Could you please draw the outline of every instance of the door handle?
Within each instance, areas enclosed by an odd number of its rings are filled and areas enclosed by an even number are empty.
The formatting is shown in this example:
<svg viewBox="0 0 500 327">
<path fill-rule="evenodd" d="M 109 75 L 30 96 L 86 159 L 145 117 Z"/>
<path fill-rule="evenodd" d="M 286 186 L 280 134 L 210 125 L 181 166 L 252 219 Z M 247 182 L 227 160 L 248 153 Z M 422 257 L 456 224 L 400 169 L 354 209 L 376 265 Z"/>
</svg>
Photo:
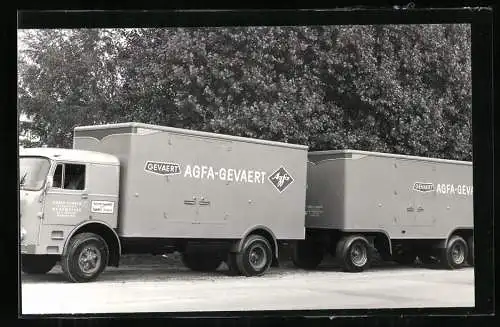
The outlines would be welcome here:
<svg viewBox="0 0 500 327">
<path fill-rule="evenodd" d="M 88 199 L 88 194 L 82 194 L 81 198 L 84 199 Z"/>
<path fill-rule="evenodd" d="M 408 207 L 407 210 L 409 212 L 414 212 L 414 208 L 412 207 Z"/>
<path fill-rule="evenodd" d="M 424 210 L 424 208 L 420 206 L 417 208 L 417 212 L 425 211 Z"/>
</svg>

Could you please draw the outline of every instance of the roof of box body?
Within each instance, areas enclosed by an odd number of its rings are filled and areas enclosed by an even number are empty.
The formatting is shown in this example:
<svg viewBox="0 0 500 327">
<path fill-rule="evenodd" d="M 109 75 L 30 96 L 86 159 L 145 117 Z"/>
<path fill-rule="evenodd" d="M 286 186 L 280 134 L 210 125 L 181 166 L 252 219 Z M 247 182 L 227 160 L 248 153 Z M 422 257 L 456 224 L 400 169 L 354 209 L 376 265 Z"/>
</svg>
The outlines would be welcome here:
<svg viewBox="0 0 500 327">
<path fill-rule="evenodd" d="M 52 160 L 71 162 L 80 162 L 93 163 L 104 164 L 119 165 L 119 160 L 114 156 L 109 154 L 91 151 L 78 150 L 72 149 L 50 148 L 24 148 L 19 151 L 19 156 L 39 156 L 46 157 Z"/>
<path fill-rule="evenodd" d="M 133 122 L 129 122 L 127 123 L 105 124 L 101 125 L 79 126 L 74 128 L 75 132 L 79 131 L 100 130 L 115 128 L 139 128 L 149 130 L 155 130 L 197 136 L 230 140 L 244 142 L 263 144 L 267 145 L 285 147 L 307 150 L 309 146 L 296 144 L 258 139 L 221 134 L 184 129 L 164 126 L 155 125 Z"/>
<path fill-rule="evenodd" d="M 361 156 L 372 156 L 385 157 L 399 159 L 414 160 L 436 162 L 454 164 L 468 165 L 472 165 L 472 162 L 468 161 L 464 161 L 443 159 L 426 157 L 395 154 L 378 152 L 365 151 L 357 150 L 347 149 L 345 150 L 335 150 L 319 151 L 315 151 L 309 152 L 308 156 L 324 155 L 322 156 L 329 155 L 349 154 Z"/>
</svg>

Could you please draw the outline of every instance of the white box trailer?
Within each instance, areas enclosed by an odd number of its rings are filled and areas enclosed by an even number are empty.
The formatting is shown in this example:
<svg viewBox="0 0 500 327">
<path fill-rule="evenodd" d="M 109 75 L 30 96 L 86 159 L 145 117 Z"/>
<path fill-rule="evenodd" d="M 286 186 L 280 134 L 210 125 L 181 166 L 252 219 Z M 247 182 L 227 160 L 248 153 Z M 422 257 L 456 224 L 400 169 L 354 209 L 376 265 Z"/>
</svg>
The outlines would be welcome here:
<svg viewBox="0 0 500 327">
<path fill-rule="evenodd" d="M 306 240 L 298 243 L 294 253 L 294 261 L 297 266 L 309 269 L 315 268 L 322 261 L 324 254 L 329 253 L 338 259 L 346 271 L 361 271 L 368 267 L 373 258 L 374 250 L 378 251 L 383 259 L 408 264 L 418 258 L 425 262 L 438 261 L 449 268 L 457 268 L 473 261 L 473 198 L 472 163 L 466 162 L 351 150 L 309 152 L 306 228 Z"/>
<path fill-rule="evenodd" d="M 75 127 L 73 149 L 25 149 L 20 155 L 20 168 L 25 177 L 21 183 L 22 267 L 24 272 L 47 272 L 59 259 L 67 278 L 74 282 L 84 282 L 96 278 L 107 265 L 118 266 L 120 255 L 128 253 L 146 253 L 161 254 L 176 251 L 180 252 L 187 267 L 199 271 L 215 270 L 225 260 L 233 273 L 250 276 L 263 274 L 273 263 L 277 264 L 279 243 L 305 239 L 305 202 L 308 147 L 304 146 L 136 123 Z"/>
</svg>

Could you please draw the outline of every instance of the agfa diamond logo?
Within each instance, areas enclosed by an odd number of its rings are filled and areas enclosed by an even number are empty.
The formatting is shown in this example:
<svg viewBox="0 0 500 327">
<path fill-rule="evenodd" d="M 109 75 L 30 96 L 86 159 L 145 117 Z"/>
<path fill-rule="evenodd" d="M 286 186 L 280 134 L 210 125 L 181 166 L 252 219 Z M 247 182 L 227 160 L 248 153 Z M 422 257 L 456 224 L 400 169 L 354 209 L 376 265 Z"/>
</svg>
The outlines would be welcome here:
<svg viewBox="0 0 500 327">
<path fill-rule="evenodd" d="M 269 180 L 275 187 L 281 194 L 294 180 L 288 172 L 282 167 L 281 167 L 268 177 Z"/>
</svg>

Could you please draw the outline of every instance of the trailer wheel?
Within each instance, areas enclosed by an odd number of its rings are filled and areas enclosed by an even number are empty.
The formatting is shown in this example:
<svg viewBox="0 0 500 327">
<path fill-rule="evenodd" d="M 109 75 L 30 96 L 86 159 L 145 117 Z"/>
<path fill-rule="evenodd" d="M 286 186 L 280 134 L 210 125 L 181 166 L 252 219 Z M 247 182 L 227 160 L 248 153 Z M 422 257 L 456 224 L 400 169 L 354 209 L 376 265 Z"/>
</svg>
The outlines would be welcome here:
<svg viewBox="0 0 500 327">
<path fill-rule="evenodd" d="M 292 257 L 292 261 L 295 266 L 302 269 L 311 270 L 316 268 L 322 262 L 324 254 L 321 248 L 314 243 L 310 241 L 306 240 L 302 240 L 297 242 L 293 247 Z"/>
<path fill-rule="evenodd" d="M 36 275 L 37 274 L 45 274 L 49 272 L 54 267 L 57 262 L 57 257 L 53 256 L 45 255 L 21 255 L 21 269 L 23 273 Z"/>
<path fill-rule="evenodd" d="M 61 267 L 66 278 L 72 282 L 88 282 L 93 280 L 99 276 L 108 264 L 109 250 L 107 245 L 103 238 L 93 233 L 79 233 L 72 238 L 69 242 L 66 251 L 61 260 Z"/>
<path fill-rule="evenodd" d="M 345 236 L 338 242 L 336 250 L 336 255 L 340 262 L 343 270 L 349 272 L 359 272 L 363 271 L 368 268 L 372 260 L 372 251 L 369 243 L 365 237 L 357 235 L 350 236 Z"/>
<path fill-rule="evenodd" d="M 468 245 L 468 249 L 467 262 L 470 266 L 474 266 L 474 240 L 473 236 L 470 236 L 468 239 L 467 243 Z"/>
<path fill-rule="evenodd" d="M 468 253 L 468 248 L 467 244 L 463 238 L 457 235 L 453 235 L 448 241 L 445 249 L 443 249 L 442 254 L 440 259 L 442 267 L 449 269 L 457 269 L 462 267 L 466 262 L 467 257 Z"/>
<path fill-rule="evenodd" d="M 259 276 L 265 273 L 269 268 L 272 262 L 273 251 L 267 239 L 259 235 L 250 235 L 245 241 L 241 252 L 236 254 L 236 262 L 240 272 L 247 277 L 254 276 Z"/>
<path fill-rule="evenodd" d="M 182 253 L 182 261 L 185 266 L 194 271 L 204 272 L 208 272 L 215 271 L 221 264 L 223 260 L 218 253 L 194 252 L 189 251 Z"/>
</svg>

